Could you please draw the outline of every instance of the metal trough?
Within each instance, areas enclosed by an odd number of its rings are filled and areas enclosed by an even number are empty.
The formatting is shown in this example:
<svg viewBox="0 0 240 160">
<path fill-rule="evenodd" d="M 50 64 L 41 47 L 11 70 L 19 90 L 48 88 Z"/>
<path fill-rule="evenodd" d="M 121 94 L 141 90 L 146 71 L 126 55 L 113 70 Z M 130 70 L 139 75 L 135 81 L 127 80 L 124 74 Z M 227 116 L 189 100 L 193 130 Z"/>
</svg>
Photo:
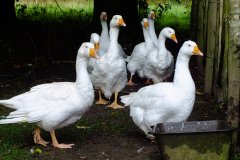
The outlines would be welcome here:
<svg viewBox="0 0 240 160">
<path fill-rule="evenodd" d="M 214 120 L 212 121 L 200 121 L 184 122 L 172 123 L 170 122 L 157 124 L 154 128 L 154 132 L 158 145 L 161 155 L 161 160 L 229 160 L 229 150 L 231 145 L 232 135 L 233 130 L 229 124 L 225 121 L 219 120 Z"/>
</svg>

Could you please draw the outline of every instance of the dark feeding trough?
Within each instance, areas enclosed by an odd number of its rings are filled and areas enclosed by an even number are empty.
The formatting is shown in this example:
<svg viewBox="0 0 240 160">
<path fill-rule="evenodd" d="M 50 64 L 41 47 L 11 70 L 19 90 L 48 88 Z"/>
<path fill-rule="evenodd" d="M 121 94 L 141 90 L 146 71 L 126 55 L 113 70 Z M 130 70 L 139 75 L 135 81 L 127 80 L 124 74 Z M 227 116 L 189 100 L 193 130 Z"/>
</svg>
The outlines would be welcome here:
<svg viewBox="0 0 240 160">
<path fill-rule="evenodd" d="M 155 134 L 159 149 L 162 155 L 161 160 L 229 160 L 229 154 L 231 143 L 233 130 L 229 124 L 225 121 L 217 120 L 211 121 L 200 121 L 184 122 L 172 123 L 170 122 L 157 124 L 154 128 L 154 134 Z"/>
</svg>

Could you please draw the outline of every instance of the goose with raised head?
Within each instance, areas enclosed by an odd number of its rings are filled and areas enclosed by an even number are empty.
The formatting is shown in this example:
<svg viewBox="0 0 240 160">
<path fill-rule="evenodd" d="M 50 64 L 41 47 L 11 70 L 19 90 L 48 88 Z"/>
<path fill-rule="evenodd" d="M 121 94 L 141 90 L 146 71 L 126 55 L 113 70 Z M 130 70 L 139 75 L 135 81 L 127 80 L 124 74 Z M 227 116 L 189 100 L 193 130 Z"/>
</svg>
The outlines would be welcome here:
<svg viewBox="0 0 240 160">
<path fill-rule="evenodd" d="M 179 51 L 176 64 L 176 68 L 173 82 L 165 82 L 152 85 L 141 88 L 138 92 L 128 94 L 130 95 L 121 96 L 121 100 L 126 106 L 130 106 L 130 116 L 132 117 L 133 121 L 149 138 L 153 138 L 152 135 L 147 134 L 153 130 L 150 128 L 158 123 L 169 122 L 179 122 L 186 121 L 192 111 L 194 105 L 195 99 L 195 85 L 190 72 L 189 67 L 189 60 L 192 55 L 198 55 L 203 56 L 203 54 L 198 48 L 195 42 L 191 41 L 186 41 L 182 46 Z"/>
<path fill-rule="evenodd" d="M 108 51 L 110 43 L 110 39 L 108 30 L 107 19 L 108 19 L 107 14 L 106 12 L 101 12 L 100 16 L 100 20 L 102 28 L 102 31 L 100 36 L 100 40 L 99 42 L 100 46 L 99 55 L 101 56 Z M 127 56 L 121 45 L 118 42 L 118 50 L 119 50 L 118 54 L 124 58 L 125 60 Z"/>
<path fill-rule="evenodd" d="M 130 78 L 127 84 L 130 85 L 134 85 L 132 78 L 136 71 L 137 71 L 138 75 L 142 78 L 144 77 L 143 73 L 142 68 L 144 64 L 146 56 L 149 51 L 154 45 L 150 37 L 148 29 L 149 25 L 148 19 L 147 18 L 143 18 L 143 19 L 141 22 L 143 33 L 144 38 L 144 42 L 142 42 L 138 44 L 135 46 L 131 55 L 128 59 L 129 59 L 128 61 L 127 68 L 131 75 L 130 74 Z"/>
<path fill-rule="evenodd" d="M 126 26 L 121 15 L 114 15 L 111 20 L 110 23 L 110 29 L 109 33 L 110 37 L 110 44 L 108 50 L 98 61 L 94 67 L 94 68 L 91 75 L 90 76 L 93 83 L 95 87 L 101 89 L 101 90 L 107 99 L 111 98 L 113 92 L 115 95 L 114 102 L 106 107 L 109 107 L 115 109 L 119 108 L 123 108 L 122 106 L 117 103 L 117 101 L 118 93 L 125 87 L 127 82 L 127 78 L 126 63 L 122 56 L 121 57 L 119 53 L 118 40 L 119 30 L 121 26 Z"/>
<path fill-rule="evenodd" d="M 15 110 L 9 114 L 6 118 L 0 120 L 0 124 L 20 123 L 25 122 L 32 123 L 36 123 L 38 127 L 34 133 L 34 142 L 46 146 L 49 142 L 44 141 L 40 134 L 41 132 L 40 128 L 46 131 L 50 132 L 52 140 L 52 146 L 59 148 L 72 148 L 73 144 L 59 144 L 55 135 L 55 130 L 69 125 L 75 122 L 80 119 L 83 114 L 87 111 L 92 104 L 94 99 L 94 93 L 93 86 L 87 71 L 87 66 L 89 57 L 96 57 L 94 46 L 92 43 L 87 42 L 82 44 L 78 51 L 76 62 L 76 74 L 77 74 L 75 82 L 60 82 L 48 83 L 35 86 L 29 91 L 6 100 L 0 100 L 0 104 L 6 106 Z"/>
<path fill-rule="evenodd" d="M 155 29 L 155 23 L 156 15 L 154 11 L 150 11 L 148 14 L 149 28 L 149 33 L 152 41 L 155 45 L 155 47 L 158 47 L 158 40 L 157 35 Z"/>
<path fill-rule="evenodd" d="M 100 21 L 102 29 L 100 36 L 99 42 L 100 46 L 100 50 L 103 50 L 105 53 L 108 49 L 109 45 L 110 42 L 108 30 L 107 19 L 108 19 L 107 14 L 106 12 L 101 12 L 100 17 Z M 102 56 L 101 54 L 100 56 Z"/>
<path fill-rule="evenodd" d="M 147 53 L 147 57 L 145 63 L 143 67 L 143 72 L 145 76 L 146 77 L 150 79 L 155 83 L 163 82 L 165 80 L 170 76 L 171 76 L 174 70 L 174 60 L 172 55 L 170 51 L 168 51 L 165 45 L 166 38 L 167 38 L 171 39 L 177 43 L 177 40 L 175 32 L 172 28 L 168 27 L 166 27 L 160 32 L 158 40 L 158 47 L 154 47 Z"/>
</svg>

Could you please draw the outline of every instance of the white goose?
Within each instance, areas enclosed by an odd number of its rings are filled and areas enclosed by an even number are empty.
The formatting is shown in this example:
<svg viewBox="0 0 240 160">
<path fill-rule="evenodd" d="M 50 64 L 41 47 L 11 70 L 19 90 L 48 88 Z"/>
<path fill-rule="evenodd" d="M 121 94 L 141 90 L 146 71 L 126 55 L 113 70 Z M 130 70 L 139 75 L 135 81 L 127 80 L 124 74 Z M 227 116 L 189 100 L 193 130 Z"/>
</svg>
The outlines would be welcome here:
<svg viewBox="0 0 240 160">
<path fill-rule="evenodd" d="M 148 14 L 149 28 L 149 33 L 152 40 L 155 45 L 155 47 L 158 47 L 158 39 L 155 31 L 155 27 L 154 23 L 156 16 L 154 11 L 150 11 Z"/>
<path fill-rule="evenodd" d="M 101 12 L 100 16 L 100 20 L 102 28 L 102 32 L 101 32 L 99 44 L 100 44 L 100 50 L 99 55 L 101 56 L 108 51 L 110 43 L 110 39 L 108 31 L 107 20 L 107 13 L 105 12 Z M 119 52 L 117 53 L 125 59 L 127 56 L 122 47 L 118 42 L 118 46 Z"/>
<path fill-rule="evenodd" d="M 118 43 L 119 28 L 122 26 L 126 26 L 122 18 L 122 16 L 118 15 L 114 15 L 116 16 L 113 16 L 110 22 L 110 45 L 108 50 L 98 61 L 94 67 L 94 68 L 90 77 L 95 87 L 101 89 L 101 90 L 104 94 L 106 98 L 110 98 L 113 92 L 115 93 L 115 97 L 114 102 L 110 105 L 106 106 L 115 109 L 119 108 L 123 108 L 123 107 L 117 104 L 117 102 L 118 92 L 119 92 L 126 86 L 127 80 L 126 64 L 125 61 L 121 55 L 120 57 Z"/>
<path fill-rule="evenodd" d="M 98 55 L 98 57 L 101 57 L 107 52 L 102 49 L 99 50 L 100 46 L 99 47 L 100 36 L 96 33 L 92 33 L 90 37 L 90 42 L 93 43 Z M 89 74 L 92 74 L 92 72 L 94 68 L 97 64 L 95 63 L 99 63 L 100 60 L 99 59 L 95 59 L 91 58 L 89 61 L 88 68 L 87 66 Z M 94 88 L 98 90 L 99 98 L 96 102 L 96 104 L 106 104 L 109 102 L 107 101 L 102 98 L 102 94 L 100 88 L 96 87 L 99 85 L 96 84 L 95 86 L 94 82 L 96 81 L 93 81 Z"/>
<path fill-rule="evenodd" d="M 100 44 L 99 46 L 100 36 L 96 33 L 92 33 L 90 36 L 90 42 L 94 44 L 95 51 L 97 52 L 98 57 L 102 57 L 100 55 L 101 53 L 99 52 Z M 89 62 L 87 67 L 88 73 L 89 71 L 90 75 L 94 67 L 94 65 L 98 59 L 92 58 L 88 60 L 90 61 Z"/>
<path fill-rule="evenodd" d="M 109 45 L 110 42 L 108 30 L 107 19 L 107 13 L 105 12 L 101 12 L 100 17 L 100 21 L 102 28 L 102 29 L 99 41 L 100 46 L 100 50 L 104 51 L 105 53 L 108 49 Z M 101 54 L 100 56 L 102 56 Z"/>
<path fill-rule="evenodd" d="M 91 43 L 83 43 L 79 49 L 76 61 L 76 70 L 77 76 L 75 82 L 62 82 L 50 83 L 38 85 L 34 87 L 29 91 L 14 97 L 7 100 L 0 100 L 0 104 L 4 105 L 15 110 L 9 114 L 6 118 L 0 120 L 0 124 L 19 123 L 25 122 L 32 123 L 36 123 L 39 128 L 36 129 L 34 133 L 34 142 L 45 146 L 49 143 L 43 140 L 40 134 L 40 128 L 51 133 L 52 143 L 53 146 L 59 148 L 72 148 L 73 144 L 59 144 L 56 138 L 55 134 L 55 130 L 69 125 L 77 121 L 89 108 L 92 104 L 94 99 L 94 93 L 92 84 L 89 76 L 87 70 L 87 66 L 89 57 L 95 57 L 94 45 Z"/>
<path fill-rule="evenodd" d="M 172 28 L 168 27 L 167 27 L 163 29 L 162 30 L 159 35 L 158 42 L 158 47 L 154 47 L 147 53 L 147 57 L 143 68 L 143 72 L 145 76 L 146 77 L 153 80 L 154 83 L 157 83 L 162 82 L 169 77 L 173 73 L 174 67 L 174 60 L 172 55 L 170 51 L 167 50 L 165 44 L 166 38 L 169 38 L 173 40 L 177 43 L 175 32 Z"/>
<path fill-rule="evenodd" d="M 178 54 L 175 73 L 173 82 L 160 83 L 141 88 L 139 91 L 125 96 L 121 96 L 121 100 L 126 106 L 130 106 L 130 116 L 132 117 L 133 121 L 149 138 L 153 137 L 147 133 L 153 130 L 150 128 L 158 123 L 169 122 L 177 122 L 186 121 L 192 111 L 195 100 L 195 85 L 189 70 L 189 60 L 192 55 L 198 55 L 203 56 L 202 52 L 198 48 L 195 42 L 191 41 L 186 41 L 181 48 Z"/>
<path fill-rule="evenodd" d="M 140 77 L 143 78 L 142 68 L 144 64 L 146 56 L 149 51 L 154 45 L 149 34 L 148 27 L 149 26 L 148 19 L 144 18 L 143 19 L 141 22 L 142 28 L 143 30 L 144 42 L 142 42 L 138 44 L 134 47 L 133 51 L 129 59 L 127 66 L 128 71 L 131 73 L 130 78 L 127 84 L 130 85 L 134 85 L 133 81 L 132 83 L 132 78 L 136 71 L 137 71 Z"/>
</svg>

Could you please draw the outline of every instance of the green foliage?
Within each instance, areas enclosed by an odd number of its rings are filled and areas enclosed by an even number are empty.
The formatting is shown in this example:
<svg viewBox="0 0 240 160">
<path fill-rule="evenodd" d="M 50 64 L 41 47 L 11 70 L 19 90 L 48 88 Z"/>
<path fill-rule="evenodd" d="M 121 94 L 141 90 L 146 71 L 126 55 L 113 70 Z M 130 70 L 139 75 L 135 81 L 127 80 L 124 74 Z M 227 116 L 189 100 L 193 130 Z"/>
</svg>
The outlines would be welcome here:
<svg viewBox="0 0 240 160">
<path fill-rule="evenodd" d="M 139 9 L 139 14 L 140 18 L 148 17 L 147 16 L 147 15 L 150 10 L 154 10 L 156 14 L 156 29 L 160 31 L 162 27 L 168 26 L 172 27 L 177 30 L 188 30 L 190 26 L 190 20 L 191 4 L 191 0 L 156 0 L 158 1 L 150 0 L 140 0 L 138 1 Z"/>
</svg>

